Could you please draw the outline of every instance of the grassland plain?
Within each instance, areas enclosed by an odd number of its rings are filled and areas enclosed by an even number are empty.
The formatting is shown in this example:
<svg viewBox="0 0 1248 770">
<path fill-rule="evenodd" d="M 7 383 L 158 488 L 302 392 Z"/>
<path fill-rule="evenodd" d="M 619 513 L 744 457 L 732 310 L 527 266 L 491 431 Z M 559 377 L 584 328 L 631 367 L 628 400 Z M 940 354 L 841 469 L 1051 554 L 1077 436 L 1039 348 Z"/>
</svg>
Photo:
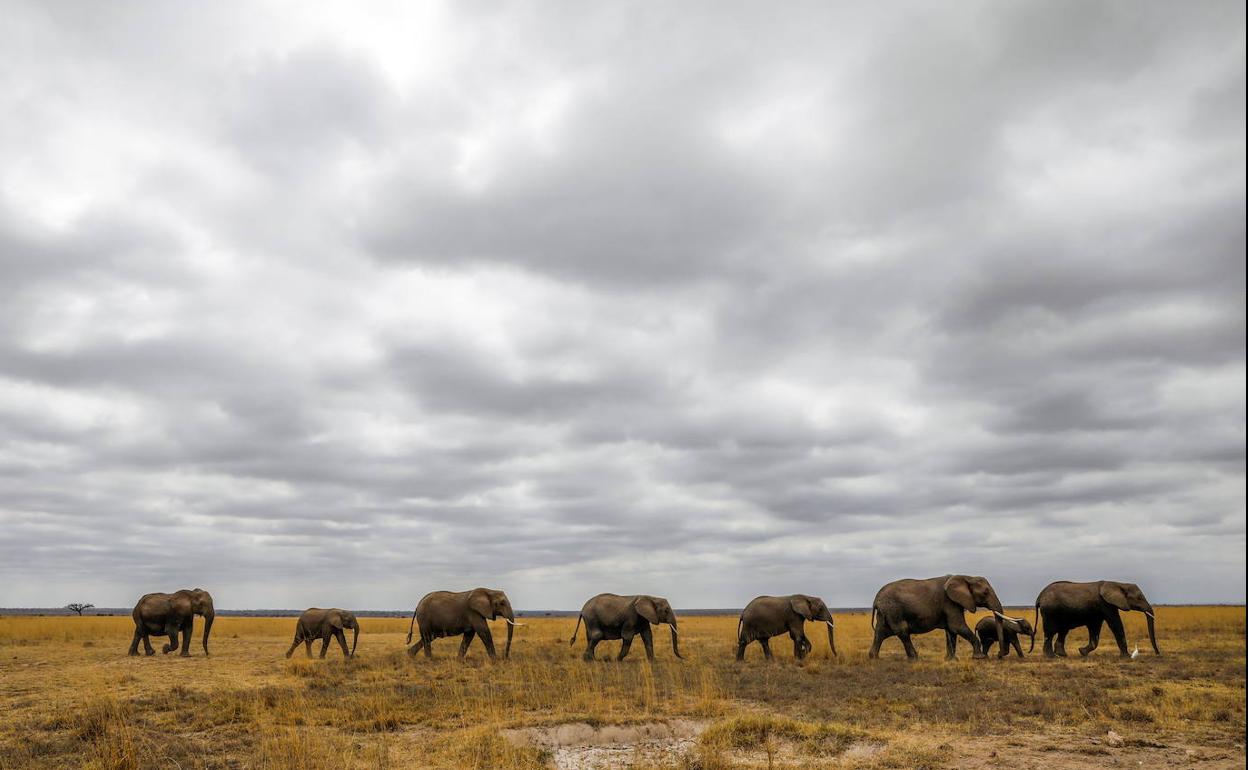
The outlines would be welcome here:
<svg viewBox="0 0 1248 770">
<path fill-rule="evenodd" d="M 456 662 L 457 639 L 436 642 L 433 662 L 404 653 L 405 619 L 363 618 L 359 656 L 347 662 L 333 648 L 325 661 L 283 657 L 293 635 L 294 619 L 217 617 L 210 657 L 126 657 L 133 624 L 127 617 L 0 617 L 0 768 L 500 768 L 682 767 L 693 769 L 806 767 L 909 768 L 1244 767 L 1245 714 L 1245 613 L 1243 607 L 1166 607 L 1157 611 L 1162 658 L 1141 651 L 1138 661 L 1119 660 L 1111 638 L 1089 660 L 1041 658 L 975 661 L 963 642 L 956 662 L 943 662 L 943 634 L 919 638 L 920 662 L 906 662 L 895 639 L 886 643 L 881 661 L 866 660 L 871 632 L 866 614 L 838 615 L 836 660 L 814 630 L 815 652 L 802 666 L 793 663 L 789 643 L 775 644 L 778 662 L 766 664 L 755 645 L 743 665 L 733 663 L 735 617 L 690 617 L 681 622 L 682 662 L 657 638 L 658 661 L 650 665 L 638 646 L 626 662 L 584 662 L 568 644 L 574 618 L 531 618 L 517 632 L 511 661 L 492 664 L 475 644 L 466 663 Z M 1126 622 L 1131 643 L 1146 640 L 1142 620 L 1131 613 Z M 604 642 L 599 656 L 614 655 L 617 645 Z"/>
</svg>

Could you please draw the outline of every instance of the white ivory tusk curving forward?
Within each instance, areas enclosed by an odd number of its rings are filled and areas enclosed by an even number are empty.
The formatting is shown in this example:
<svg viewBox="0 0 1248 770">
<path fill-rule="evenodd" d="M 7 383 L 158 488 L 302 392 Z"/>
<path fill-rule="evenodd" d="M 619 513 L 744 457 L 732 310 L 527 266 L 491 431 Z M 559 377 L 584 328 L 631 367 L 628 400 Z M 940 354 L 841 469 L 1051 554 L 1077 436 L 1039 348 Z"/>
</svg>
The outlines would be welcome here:
<svg viewBox="0 0 1248 770">
<path fill-rule="evenodd" d="M 1151 612 L 1145 612 L 1146 616 L 1155 620 L 1155 615 Z"/>
<path fill-rule="evenodd" d="M 517 623 L 507 618 L 503 618 L 504 621 L 513 626 L 520 627 L 527 625 L 525 624 Z"/>
<path fill-rule="evenodd" d="M 678 634 L 677 627 L 673 624 L 669 624 L 669 626 L 673 634 Z"/>
<path fill-rule="evenodd" d="M 992 611 L 994 615 L 995 615 L 1002 619 L 1009 620 L 1016 622 L 1020 622 L 1024 618 L 1015 618 L 996 611 Z"/>
</svg>

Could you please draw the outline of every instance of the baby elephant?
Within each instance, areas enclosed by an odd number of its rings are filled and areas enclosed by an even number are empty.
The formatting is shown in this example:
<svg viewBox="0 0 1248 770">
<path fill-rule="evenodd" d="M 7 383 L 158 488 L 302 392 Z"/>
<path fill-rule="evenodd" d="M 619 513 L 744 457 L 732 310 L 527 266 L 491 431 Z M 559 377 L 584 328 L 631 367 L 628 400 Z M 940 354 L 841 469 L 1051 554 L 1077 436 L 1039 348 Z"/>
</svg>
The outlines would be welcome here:
<svg viewBox="0 0 1248 770">
<path fill-rule="evenodd" d="M 1029 653 L 1034 649 L 1035 637 L 1035 631 L 1031 623 L 1023 618 L 1014 618 L 1002 616 L 1002 625 L 1005 638 L 1003 646 L 1007 656 L 1011 647 L 1015 650 L 1020 658 L 1024 657 L 1018 638 L 1020 634 L 1030 636 Z M 980 620 L 974 628 L 986 656 L 991 645 L 998 642 L 995 620 L 993 616 L 987 616 Z"/>
<path fill-rule="evenodd" d="M 335 608 L 328 609 L 308 608 L 298 619 L 293 643 L 285 656 L 289 659 L 298 645 L 304 643 L 307 656 L 312 658 L 311 647 L 313 640 L 322 639 L 320 658 L 325 658 L 331 637 L 336 638 L 342 649 L 345 658 L 349 658 L 354 656 L 359 634 L 359 627 L 357 619 L 351 612 Z M 346 644 L 344 628 L 353 630 L 353 639 L 350 652 Z"/>
</svg>

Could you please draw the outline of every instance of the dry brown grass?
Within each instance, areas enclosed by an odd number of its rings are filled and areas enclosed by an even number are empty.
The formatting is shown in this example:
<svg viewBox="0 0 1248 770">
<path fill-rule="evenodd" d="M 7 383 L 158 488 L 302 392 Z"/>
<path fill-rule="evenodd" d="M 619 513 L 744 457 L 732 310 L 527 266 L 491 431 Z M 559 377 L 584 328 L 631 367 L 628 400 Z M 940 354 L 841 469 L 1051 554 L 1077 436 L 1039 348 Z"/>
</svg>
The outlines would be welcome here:
<svg viewBox="0 0 1248 770">
<path fill-rule="evenodd" d="M 794 665 L 787 641 L 773 645 L 780 662 L 767 665 L 753 646 L 744 665 L 733 663 L 735 617 L 686 618 L 681 627 L 683 662 L 656 639 L 659 660 L 650 666 L 638 646 L 624 663 L 580 661 L 581 648 L 567 647 L 575 619 L 531 619 L 517 632 L 512 661 L 492 665 L 475 644 L 465 664 L 454 661 L 458 640 L 436 642 L 434 662 L 404 654 L 405 619 L 363 619 L 358 659 L 346 662 L 332 647 L 327 660 L 283 659 L 295 625 L 293 618 L 217 618 L 212 657 L 126 658 L 132 627 L 128 617 L 0 617 L 0 768 L 402 768 L 549 768 L 545 750 L 505 740 L 502 729 L 576 722 L 603 725 L 689 719 L 708 726 L 692 749 L 673 761 L 677 767 L 969 767 L 957 758 L 983 746 L 1042 746 L 1078 740 L 1093 763 L 1102 749 L 1090 741 L 1112 728 L 1139 746 L 1178 744 L 1242 756 L 1245 719 L 1245 618 L 1243 608 L 1222 608 L 1162 608 L 1157 615 L 1164 657 L 1142 653 L 1138 661 L 1120 661 L 1108 633 L 1092 659 L 1052 661 L 1041 658 L 974 661 L 963 643 L 957 662 L 942 662 L 944 637 L 933 633 L 919 639 L 920 662 L 906 662 L 895 639 L 886 643 L 881 661 L 866 660 L 871 632 L 865 614 L 837 616 L 839 660 L 819 646 L 804 665 Z M 1127 618 L 1131 642 L 1146 640 L 1141 618 Z M 619 649 L 607 642 L 599 655 Z"/>
</svg>

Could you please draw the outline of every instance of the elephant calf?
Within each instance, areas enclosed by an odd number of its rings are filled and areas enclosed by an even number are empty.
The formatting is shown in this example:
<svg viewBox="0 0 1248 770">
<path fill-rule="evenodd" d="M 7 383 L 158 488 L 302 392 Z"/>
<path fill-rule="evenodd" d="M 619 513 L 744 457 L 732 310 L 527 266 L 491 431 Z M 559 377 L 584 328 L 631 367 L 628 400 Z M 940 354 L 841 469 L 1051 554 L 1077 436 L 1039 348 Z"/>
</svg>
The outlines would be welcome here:
<svg viewBox="0 0 1248 770">
<path fill-rule="evenodd" d="M 1011 647 L 1020 658 L 1024 657 L 1019 640 L 1019 635 L 1025 635 L 1030 637 L 1029 653 L 1034 650 L 1035 638 L 1036 634 L 1034 628 L 1030 622 L 1023 618 L 1007 617 L 1002 618 L 1001 623 L 1005 639 L 1002 647 L 1008 652 Z M 982 618 L 975 627 L 975 632 L 980 641 L 984 654 L 988 654 L 993 644 L 998 642 L 997 631 L 997 624 L 994 616 Z"/>
<path fill-rule="evenodd" d="M 651 625 L 666 624 L 670 627 L 673 654 L 681 659 L 678 643 L 677 619 L 669 602 L 665 598 L 641 595 L 624 596 L 605 593 L 593 597 L 585 603 L 579 616 L 570 644 L 574 644 L 582 622 L 585 624 L 587 645 L 584 660 L 593 660 L 596 647 L 601 641 L 619 639 L 623 641 L 617 659 L 622 661 L 628 653 L 634 637 L 640 635 L 649 661 L 654 659 Z"/>
<path fill-rule="evenodd" d="M 804 624 L 808 621 L 826 623 L 830 651 L 836 656 L 834 640 L 834 622 L 826 604 L 818 597 L 803 595 L 786 596 L 758 596 L 745 607 L 740 617 L 737 632 L 738 645 L 736 655 L 737 662 L 743 660 L 747 645 L 754 641 L 758 642 L 768 660 L 773 659 L 769 644 L 770 638 L 787 632 L 793 641 L 795 660 L 801 660 L 814 648 L 805 633 Z"/>
<path fill-rule="evenodd" d="M 345 658 L 354 657 L 359 634 L 359 627 L 357 619 L 351 612 L 336 608 L 327 609 L 309 608 L 302 613 L 297 622 L 294 640 L 285 657 L 289 659 L 299 644 L 304 643 L 307 657 L 312 658 L 311 647 L 313 640 L 318 639 L 322 641 L 319 658 L 325 659 L 331 638 L 336 638 L 340 645 Z M 344 629 L 350 629 L 354 632 L 350 652 L 346 643 Z"/>
</svg>

